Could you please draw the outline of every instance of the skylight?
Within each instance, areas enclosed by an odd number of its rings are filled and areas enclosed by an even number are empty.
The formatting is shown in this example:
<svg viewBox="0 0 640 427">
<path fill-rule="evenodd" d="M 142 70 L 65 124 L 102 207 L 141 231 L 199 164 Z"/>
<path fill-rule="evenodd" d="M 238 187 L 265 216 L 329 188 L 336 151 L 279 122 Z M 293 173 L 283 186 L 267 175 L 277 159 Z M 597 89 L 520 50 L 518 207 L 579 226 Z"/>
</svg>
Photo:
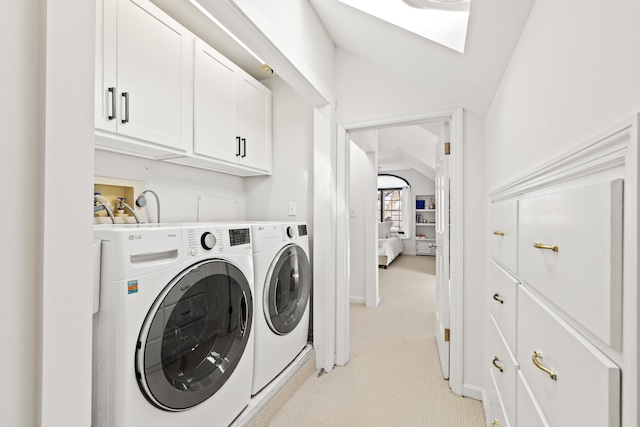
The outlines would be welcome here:
<svg viewBox="0 0 640 427">
<path fill-rule="evenodd" d="M 459 52 L 463 54 L 466 37 L 470 0 L 337 0 L 343 3 L 378 18 Z"/>
</svg>

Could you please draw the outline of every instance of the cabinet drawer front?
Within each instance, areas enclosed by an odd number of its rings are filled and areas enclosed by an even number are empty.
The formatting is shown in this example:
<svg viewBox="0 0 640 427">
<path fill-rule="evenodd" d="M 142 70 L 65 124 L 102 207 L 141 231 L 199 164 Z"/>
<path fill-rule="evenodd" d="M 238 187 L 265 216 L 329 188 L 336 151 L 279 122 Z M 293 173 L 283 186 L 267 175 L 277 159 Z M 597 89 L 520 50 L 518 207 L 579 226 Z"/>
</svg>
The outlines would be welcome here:
<svg viewBox="0 0 640 427">
<path fill-rule="evenodd" d="M 516 410 L 516 374 L 518 370 L 518 363 L 512 353 L 509 349 L 494 318 L 490 315 L 487 360 L 487 367 L 490 369 L 498 391 L 504 410 L 507 419 L 511 421 L 515 420 Z"/>
<path fill-rule="evenodd" d="M 489 347 L 488 358 L 486 362 L 491 371 L 507 419 L 512 423 L 516 416 L 516 374 L 518 371 L 518 362 L 513 354 L 510 350 L 493 316 L 489 314 L 489 339 L 488 343 Z"/>
<path fill-rule="evenodd" d="M 490 234 L 490 252 L 493 258 L 510 270 L 516 273 L 517 265 L 517 207 L 518 205 L 516 200 L 508 200 L 492 203 L 490 210 Z"/>
<path fill-rule="evenodd" d="M 486 408 L 487 412 L 486 415 L 487 425 L 491 427 L 503 427 L 511 425 L 506 415 L 497 390 L 497 386 L 493 372 L 489 371 L 489 379 L 487 389 L 487 401 Z"/>
<path fill-rule="evenodd" d="M 551 425 L 558 426 L 567 426 L 596 427 L 605 426 L 614 427 L 620 425 L 620 372 L 618 367 L 546 306 L 541 303 L 530 291 L 520 286 L 518 298 L 518 353 L 522 371 L 530 386 L 534 396 Z M 534 363 L 534 352 L 539 352 L 540 356 L 535 360 L 540 366 Z M 552 372 L 556 374 L 555 381 L 551 376 Z"/>
<path fill-rule="evenodd" d="M 522 372 L 519 372 L 517 378 L 517 403 L 518 407 L 517 414 L 517 420 L 516 425 L 520 427 L 550 427 L 533 395 L 531 390 L 526 380 L 522 374 Z"/>
<path fill-rule="evenodd" d="M 519 209 L 519 273 L 523 281 L 537 290 L 570 316 L 607 344 L 617 349 L 621 349 L 622 265 L 622 199 L 623 181 L 619 179 L 611 181 L 520 200 Z M 538 249 L 535 244 L 546 246 Z"/>
<path fill-rule="evenodd" d="M 515 354 L 516 344 L 516 329 L 517 289 L 519 282 L 493 261 L 490 264 L 489 305 L 489 309 L 504 336 L 509 347 Z"/>
</svg>

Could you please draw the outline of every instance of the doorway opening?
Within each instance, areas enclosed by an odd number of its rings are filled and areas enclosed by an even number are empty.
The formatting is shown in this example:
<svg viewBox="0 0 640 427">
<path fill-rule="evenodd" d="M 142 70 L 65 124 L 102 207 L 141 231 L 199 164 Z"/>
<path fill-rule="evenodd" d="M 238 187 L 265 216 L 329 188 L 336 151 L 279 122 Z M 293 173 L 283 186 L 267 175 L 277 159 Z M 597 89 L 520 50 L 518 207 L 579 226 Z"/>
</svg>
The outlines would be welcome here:
<svg viewBox="0 0 640 427">
<path fill-rule="evenodd" d="M 456 332 L 447 337 L 450 350 L 449 363 L 449 377 L 451 390 L 457 394 L 462 394 L 462 341 L 463 335 L 462 308 L 462 267 L 463 263 L 462 232 L 462 110 L 458 108 L 422 112 L 339 125 L 337 137 L 338 157 L 338 166 L 345 169 L 342 174 L 339 168 L 338 181 L 338 212 L 345 212 L 344 217 L 338 216 L 337 221 L 338 230 L 342 229 L 347 232 L 338 235 L 338 246 L 343 245 L 344 252 L 349 254 L 351 218 L 357 219 L 360 213 L 349 208 L 350 182 L 355 177 L 350 168 L 350 152 L 352 136 L 364 131 L 378 131 L 412 125 L 432 125 L 436 123 L 446 123 L 450 131 L 447 140 L 453 148 L 449 157 L 450 169 L 450 198 L 451 202 L 450 215 L 451 247 L 448 251 L 450 264 L 450 289 L 447 293 L 450 297 L 449 303 L 450 329 Z M 350 314 L 349 310 L 350 296 L 350 259 L 345 259 L 346 266 L 338 266 L 338 270 L 345 273 L 337 276 L 336 337 L 336 365 L 344 365 L 349 361 L 350 341 L 349 330 Z M 376 307 L 379 300 L 377 289 L 378 285 L 377 266 L 373 260 L 374 270 L 372 275 L 370 266 L 366 268 L 365 283 L 373 289 L 366 294 L 365 302 L 368 307 Z M 368 233 L 365 242 L 364 256 L 370 259 L 376 260 L 377 242 L 372 233 Z M 375 165 L 376 174 L 371 177 L 372 182 L 377 173 L 377 150 L 373 149 L 367 154 L 371 163 Z M 374 230 L 375 216 L 366 214 L 362 216 L 364 223 L 371 223 L 369 230 Z"/>
</svg>

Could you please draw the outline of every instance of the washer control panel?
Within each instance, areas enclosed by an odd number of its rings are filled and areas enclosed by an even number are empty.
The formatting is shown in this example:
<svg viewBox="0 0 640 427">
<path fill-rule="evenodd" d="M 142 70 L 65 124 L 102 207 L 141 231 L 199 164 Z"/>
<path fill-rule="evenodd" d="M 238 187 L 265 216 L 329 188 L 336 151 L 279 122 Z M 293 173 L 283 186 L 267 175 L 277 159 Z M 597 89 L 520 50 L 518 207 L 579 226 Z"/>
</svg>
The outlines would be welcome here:
<svg viewBox="0 0 640 427">
<path fill-rule="evenodd" d="M 200 239 L 202 247 L 206 250 L 211 250 L 216 244 L 216 238 L 213 233 L 206 231 L 208 232 L 206 232 L 202 234 Z"/>
<path fill-rule="evenodd" d="M 188 256 L 209 256 L 213 253 L 240 253 L 251 252 L 251 247 L 250 228 L 246 227 L 232 228 L 203 226 L 188 229 L 187 234 L 186 252 Z"/>
</svg>

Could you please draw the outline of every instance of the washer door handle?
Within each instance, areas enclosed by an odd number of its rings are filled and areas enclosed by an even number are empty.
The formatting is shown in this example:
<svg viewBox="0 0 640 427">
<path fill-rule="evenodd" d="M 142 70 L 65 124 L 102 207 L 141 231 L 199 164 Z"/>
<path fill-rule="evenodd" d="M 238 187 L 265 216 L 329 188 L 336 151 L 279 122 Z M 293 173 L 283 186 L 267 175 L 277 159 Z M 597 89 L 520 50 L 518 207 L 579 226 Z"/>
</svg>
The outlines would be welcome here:
<svg viewBox="0 0 640 427">
<path fill-rule="evenodd" d="M 247 321 L 247 299 L 245 294 L 243 294 L 241 301 L 241 312 L 240 327 L 241 333 L 244 337 L 246 331 Z"/>
</svg>

